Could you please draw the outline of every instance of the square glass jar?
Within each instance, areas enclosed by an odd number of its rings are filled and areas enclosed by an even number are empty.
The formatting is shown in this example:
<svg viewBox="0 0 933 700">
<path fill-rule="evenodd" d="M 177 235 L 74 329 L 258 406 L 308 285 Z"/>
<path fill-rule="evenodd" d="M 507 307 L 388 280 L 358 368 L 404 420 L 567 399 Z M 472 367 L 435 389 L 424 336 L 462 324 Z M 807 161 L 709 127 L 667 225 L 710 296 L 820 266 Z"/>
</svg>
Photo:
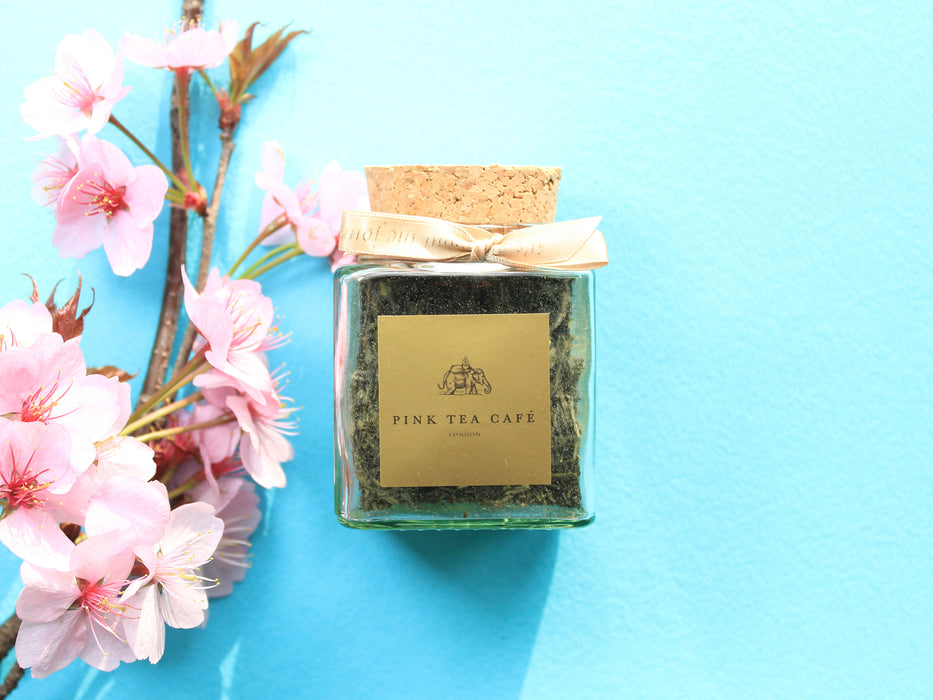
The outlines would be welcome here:
<svg viewBox="0 0 933 700">
<path fill-rule="evenodd" d="M 335 277 L 335 511 L 341 524 L 360 529 L 462 529 L 571 528 L 593 521 L 593 273 L 588 271 L 523 270 L 485 262 L 411 263 L 376 260 L 343 267 Z"/>
</svg>

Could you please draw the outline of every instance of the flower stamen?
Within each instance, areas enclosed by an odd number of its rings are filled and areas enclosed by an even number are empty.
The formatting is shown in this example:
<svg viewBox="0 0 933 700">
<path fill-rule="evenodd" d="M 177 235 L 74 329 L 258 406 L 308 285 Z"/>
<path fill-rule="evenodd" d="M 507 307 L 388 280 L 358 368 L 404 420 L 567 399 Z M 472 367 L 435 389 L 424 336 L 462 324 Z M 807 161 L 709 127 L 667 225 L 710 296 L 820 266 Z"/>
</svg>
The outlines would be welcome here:
<svg viewBox="0 0 933 700">
<path fill-rule="evenodd" d="M 58 85 L 52 88 L 52 92 L 57 101 L 64 105 L 77 109 L 89 118 L 92 114 L 94 105 L 104 100 L 104 96 L 100 95 L 90 83 L 85 73 L 73 59 L 68 58 L 65 70 L 62 74 L 54 76 L 58 79 Z"/>
<path fill-rule="evenodd" d="M 60 418 L 67 414 L 52 415 L 60 400 L 67 395 L 74 383 L 73 379 L 59 393 L 61 372 L 47 390 L 44 385 L 39 386 L 34 392 L 26 397 L 23 401 L 20 413 L 20 419 L 24 422 L 38 422 L 47 423 L 54 419 Z"/>
<path fill-rule="evenodd" d="M 101 582 L 93 583 L 78 579 L 78 584 L 81 595 L 72 606 L 76 609 L 83 609 L 91 623 L 90 630 L 99 649 L 107 655 L 97 635 L 97 627 L 102 629 L 124 643 L 128 640 L 119 636 L 116 632 L 118 618 L 127 617 L 127 610 L 139 610 L 120 601 L 120 593 L 129 582 L 125 580 L 106 583 Z"/>
<path fill-rule="evenodd" d="M 115 185 L 105 180 L 98 174 L 94 172 L 94 179 L 89 179 L 79 186 L 76 193 L 72 198 L 78 204 L 87 208 L 83 215 L 88 216 L 102 214 L 110 221 L 118 211 L 130 211 L 125 199 L 126 187 Z"/>
<path fill-rule="evenodd" d="M 33 473 L 30 468 L 35 450 L 21 470 L 13 469 L 8 477 L 0 474 L 0 500 L 5 501 L 4 512 L 20 508 L 32 509 L 40 507 L 45 503 L 41 493 L 51 485 L 53 481 L 40 481 L 40 477 L 51 470 L 45 469 Z M 11 462 L 13 461 L 12 446 L 11 447 Z"/>
</svg>

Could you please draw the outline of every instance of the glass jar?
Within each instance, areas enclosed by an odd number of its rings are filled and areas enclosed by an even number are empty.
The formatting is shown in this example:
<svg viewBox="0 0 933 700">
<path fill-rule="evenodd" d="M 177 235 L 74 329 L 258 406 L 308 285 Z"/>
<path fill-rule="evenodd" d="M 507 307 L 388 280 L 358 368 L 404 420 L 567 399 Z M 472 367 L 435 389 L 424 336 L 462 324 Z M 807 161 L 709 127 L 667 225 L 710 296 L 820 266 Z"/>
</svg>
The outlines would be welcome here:
<svg viewBox="0 0 933 700">
<path fill-rule="evenodd" d="M 352 528 L 445 529 L 566 528 L 585 525 L 593 521 L 593 272 L 586 271 L 529 270 L 482 262 L 415 263 L 373 259 L 339 269 L 335 281 L 335 507 L 339 522 Z M 485 226 L 494 231 L 515 227 Z"/>
</svg>

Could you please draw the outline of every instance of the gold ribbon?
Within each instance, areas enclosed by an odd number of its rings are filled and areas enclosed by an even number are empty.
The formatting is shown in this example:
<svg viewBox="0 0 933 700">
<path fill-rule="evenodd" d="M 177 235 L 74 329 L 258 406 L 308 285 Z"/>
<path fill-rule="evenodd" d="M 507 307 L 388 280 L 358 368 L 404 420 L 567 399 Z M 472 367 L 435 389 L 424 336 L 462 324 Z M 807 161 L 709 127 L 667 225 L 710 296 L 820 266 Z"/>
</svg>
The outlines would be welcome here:
<svg viewBox="0 0 933 700">
<path fill-rule="evenodd" d="M 597 229 L 601 216 L 561 222 L 528 226 L 501 233 L 435 218 L 375 212 L 346 210 L 343 215 L 338 247 L 342 252 L 353 255 L 372 256 L 408 261 L 487 261 L 517 268 L 546 268 L 564 270 L 587 270 L 605 266 L 608 262 L 605 240 Z"/>
</svg>

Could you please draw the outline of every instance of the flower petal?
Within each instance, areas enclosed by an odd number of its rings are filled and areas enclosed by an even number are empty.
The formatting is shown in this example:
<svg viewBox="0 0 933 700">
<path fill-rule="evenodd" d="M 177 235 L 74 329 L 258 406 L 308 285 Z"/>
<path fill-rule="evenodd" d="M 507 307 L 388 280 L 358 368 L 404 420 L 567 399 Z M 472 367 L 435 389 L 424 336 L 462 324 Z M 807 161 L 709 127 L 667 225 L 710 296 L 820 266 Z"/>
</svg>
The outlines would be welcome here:
<svg viewBox="0 0 933 700">
<path fill-rule="evenodd" d="M 329 228 L 332 234 L 339 232 L 343 211 L 347 209 L 357 209 L 364 198 L 368 204 L 367 186 L 363 173 L 355 171 L 343 171 L 336 161 L 332 161 L 323 170 L 320 177 L 320 202 L 319 217 Z"/>
<path fill-rule="evenodd" d="M 143 165 L 135 168 L 135 177 L 132 188 L 128 188 L 125 194 L 125 201 L 134 222 L 141 228 L 153 222 L 162 210 L 165 202 L 165 197 L 168 187 L 168 181 L 164 173 L 157 167 L 153 165 Z"/>
<path fill-rule="evenodd" d="M 190 562 L 191 567 L 200 566 L 211 557 L 223 533 L 223 521 L 215 517 L 213 506 L 202 502 L 196 502 L 177 507 L 172 512 L 163 538 L 159 544 L 165 557 L 169 553 L 184 552 L 186 561 Z"/>
<path fill-rule="evenodd" d="M 128 642 L 137 659 L 149 659 L 152 664 L 157 663 L 161 658 L 164 652 L 165 640 L 165 625 L 159 610 L 157 596 L 158 584 L 151 584 L 142 588 L 139 592 L 124 600 L 126 606 L 138 608 L 139 612 L 137 619 L 127 619 L 124 624 Z"/>
<path fill-rule="evenodd" d="M 78 179 L 79 171 L 69 184 L 62 196 L 61 207 L 63 214 L 59 219 L 53 231 L 52 242 L 60 257 L 82 258 L 89 252 L 100 247 L 103 241 L 106 219 L 101 216 L 83 216 L 83 208 L 72 204 L 76 187 L 81 185 Z"/>
<path fill-rule="evenodd" d="M 121 40 L 121 45 L 126 58 L 132 62 L 147 67 L 161 68 L 167 66 L 167 54 L 165 45 L 152 39 L 127 33 Z"/>
<path fill-rule="evenodd" d="M 296 236 L 299 246 L 306 255 L 323 257 L 329 255 L 336 248 L 336 239 L 332 230 L 322 221 L 316 218 L 304 217 L 296 228 Z"/>
<path fill-rule="evenodd" d="M 83 611 L 76 610 L 67 612 L 54 621 L 43 623 L 23 622 L 16 637 L 16 656 L 18 664 L 23 668 L 31 668 L 31 673 L 34 678 L 43 678 L 67 666 L 78 656 L 85 644 L 88 633 L 88 628 Z"/>
<path fill-rule="evenodd" d="M 96 634 L 89 634 L 86 639 L 85 645 L 79 655 L 84 662 L 93 667 L 105 671 L 111 671 L 118 667 L 121 661 L 129 662 L 136 660 L 135 655 L 127 642 L 122 637 L 125 633 L 123 620 L 118 620 L 113 630 L 97 628 Z"/>
<path fill-rule="evenodd" d="M 103 580 L 121 582 L 129 576 L 134 561 L 133 546 L 136 542 L 135 533 L 131 530 L 114 530 L 103 534 L 90 536 L 75 546 L 71 558 L 71 571 L 78 577 L 87 581 L 97 582 Z"/>
<path fill-rule="evenodd" d="M 52 333 L 52 317 L 46 306 L 39 302 L 30 303 L 17 298 L 0 308 L 0 349 L 5 349 L 13 345 L 31 346 L 40 336 Z"/>
<path fill-rule="evenodd" d="M 90 535 L 123 529 L 131 529 L 140 542 L 153 543 L 161 538 L 169 519 L 170 508 L 165 486 L 159 482 L 147 482 L 128 476 L 114 476 L 106 481 L 91 499 L 85 523 L 85 529 Z"/>
<path fill-rule="evenodd" d="M 152 224 L 142 227 L 138 227 L 130 215 L 122 212 L 114 216 L 103 232 L 103 245 L 112 270 L 118 276 L 128 276 L 145 265 L 149 258 L 151 252 L 154 228 Z"/>
<path fill-rule="evenodd" d="M 110 438 L 104 442 L 97 445 L 97 477 L 101 482 L 113 476 L 121 475 L 134 477 L 146 481 L 154 476 L 156 468 L 153 450 L 146 444 L 131 436 L 120 436 Z"/>
<path fill-rule="evenodd" d="M 97 174 L 98 177 L 119 185 L 124 185 L 133 179 L 135 170 L 130 160 L 122 150 L 111 142 L 86 134 L 81 140 L 81 158 L 86 162 L 99 164 L 103 174 Z"/>
<path fill-rule="evenodd" d="M 113 72 L 114 64 L 114 53 L 109 44 L 100 33 L 92 29 L 87 29 L 79 35 L 73 34 L 66 35 L 57 47 L 55 72 L 63 72 L 78 65 L 92 86 L 98 86 L 104 83 Z"/>
<path fill-rule="evenodd" d="M 74 548 L 74 544 L 60 529 L 57 521 L 45 510 L 17 508 L 0 521 L 0 541 L 9 548 L 11 552 L 25 561 L 43 568 L 67 571 L 69 567 L 69 558 Z"/>
<path fill-rule="evenodd" d="M 193 582 L 184 582 L 175 577 L 161 582 L 161 589 L 157 595 L 160 613 L 166 624 L 171 627 L 178 629 L 189 629 L 199 626 L 204 620 L 204 612 L 208 606 L 208 602 L 205 591 L 201 589 Z"/>
<path fill-rule="evenodd" d="M 73 573 L 52 570 L 33 566 L 25 561 L 20 568 L 24 588 L 16 601 L 16 613 L 22 620 L 32 622 L 48 622 L 58 618 L 69 609 L 69 608 L 80 595 Z"/>
<path fill-rule="evenodd" d="M 262 170 L 268 178 L 281 182 L 284 178 L 284 171 L 285 157 L 283 149 L 277 141 L 265 141 L 261 154 L 261 160 Z"/>
</svg>

